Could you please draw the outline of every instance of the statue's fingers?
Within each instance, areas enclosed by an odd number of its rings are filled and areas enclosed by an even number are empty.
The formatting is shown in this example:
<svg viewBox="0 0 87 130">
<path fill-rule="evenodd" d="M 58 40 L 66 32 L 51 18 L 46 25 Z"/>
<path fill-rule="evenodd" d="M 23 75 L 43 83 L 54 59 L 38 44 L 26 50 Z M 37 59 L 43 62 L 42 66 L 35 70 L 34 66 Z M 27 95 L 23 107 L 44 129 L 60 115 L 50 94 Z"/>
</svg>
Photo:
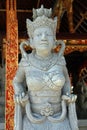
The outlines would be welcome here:
<svg viewBox="0 0 87 130">
<path fill-rule="evenodd" d="M 63 95 L 62 98 L 64 100 L 69 100 L 71 98 L 69 96 L 65 95 Z"/>
<path fill-rule="evenodd" d="M 16 96 L 16 102 L 19 103 L 19 96 Z"/>
<path fill-rule="evenodd" d="M 21 95 L 23 99 L 24 96 L 25 98 L 25 93 L 23 91 Z"/>
</svg>

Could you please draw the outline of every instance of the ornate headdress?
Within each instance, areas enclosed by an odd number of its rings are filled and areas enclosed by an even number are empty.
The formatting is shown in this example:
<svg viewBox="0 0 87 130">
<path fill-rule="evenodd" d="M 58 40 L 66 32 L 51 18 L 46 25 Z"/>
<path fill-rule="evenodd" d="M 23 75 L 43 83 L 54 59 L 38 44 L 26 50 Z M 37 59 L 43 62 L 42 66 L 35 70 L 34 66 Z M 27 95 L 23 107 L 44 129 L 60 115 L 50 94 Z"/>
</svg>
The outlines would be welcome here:
<svg viewBox="0 0 87 130">
<path fill-rule="evenodd" d="M 43 26 L 50 27 L 51 28 L 55 36 L 56 32 L 57 20 L 56 16 L 53 20 L 51 17 L 52 13 L 52 9 L 47 9 L 43 7 L 43 6 L 42 4 L 41 8 L 37 9 L 33 9 L 33 21 L 32 21 L 28 19 L 26 21 L 28 34 L 31 39 L 33 36 L 34 30 L 40 27 L 45 27 Z"/>
</svg>

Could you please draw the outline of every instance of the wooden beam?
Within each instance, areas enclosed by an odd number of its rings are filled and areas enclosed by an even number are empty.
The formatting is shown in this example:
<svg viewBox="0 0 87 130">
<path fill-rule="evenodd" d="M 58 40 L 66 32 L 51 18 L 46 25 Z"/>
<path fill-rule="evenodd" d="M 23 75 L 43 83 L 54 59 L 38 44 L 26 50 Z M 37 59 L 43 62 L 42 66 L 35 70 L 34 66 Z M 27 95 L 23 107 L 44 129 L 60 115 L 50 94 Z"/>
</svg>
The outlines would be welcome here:
<svg viewBox="0 0 87 130">
<path fill-rule="evenodd" d="M 56 35 L 57 39 L 87 39 L 87 33 L 57 33 Z"/>
<path fill-rule="evenodd" d="M 57 33 L 56 36 L 57 39 L 61 39 L 65 40 L 66 39 L 71 39 L 69 40 L 74 39 L 85 39 L 83 40 L 87 39 L 87 33 Z M 23 39 L 22 38 L 27 40 L 28 38 L 27 34 L 25 35 L 24 36 L 24 32 L 19 32 L 20 36 L 19 34 L 19 39 Z"/>
<path fill-rule="evenodd" d="M 31 13 L 33 11 L 31 10 L 27 10 L 17 9 L 16 11 L 21 13 L 25 12 L 23 13 L 27 12 L 25 13 Z M 0 9 L 0 12 L 6 12 L 6 9 Z"/>
<path fill-rule="evenodd" d="M 74 29 L 74 33 L 75 32 L 84 20 L 85 19 L 87 19 L 87 11 L 83 14 L 81 14 L 82 17 Z"/>
<path fill-rule="evenodd" d="M 40 0 L 38 0 L 37 3 L 37 8 L 39 8 Z"/>
<path fill-rule="evenodd" d="M 69 30 L 72 34 L 73 30 L 73 7 L 72 6 L 73 0 L 69 0 L 65 1 L 61 0 L 57 0 L 53 10 L 53 16 L 51 17 L 57 16 L 58 17 L 57 28 L 57 32 L 59 32 L 61 21 L 62 16 L 65 10 L 66 10 L 67 14 L 68 22 L 69 26 Z"/>
<path fill-rule="evenodd" d="M 79 45 L 75 44 L 77 45 L 72 44 L 70 45 L 66 45 L 65 51 L 64 54 L 68 54 L 74 51 L 81 51 L 79 52 L 87 51 L 87 45 Z"/>
</svg>

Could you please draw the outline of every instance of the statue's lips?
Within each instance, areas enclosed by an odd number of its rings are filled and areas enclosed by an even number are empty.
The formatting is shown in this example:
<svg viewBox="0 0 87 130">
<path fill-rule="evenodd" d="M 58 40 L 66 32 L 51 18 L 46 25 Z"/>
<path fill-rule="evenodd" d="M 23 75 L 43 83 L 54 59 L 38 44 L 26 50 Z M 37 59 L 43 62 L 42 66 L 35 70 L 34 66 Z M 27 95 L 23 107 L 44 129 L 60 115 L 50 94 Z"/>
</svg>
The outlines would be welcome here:
<svg viewBox="0 0 87 130">
<path fill-rule="evenodd" d="M 48 45 L 48 42 L 46 41 L 41 41 L 40 45 Z"/>
</svg>

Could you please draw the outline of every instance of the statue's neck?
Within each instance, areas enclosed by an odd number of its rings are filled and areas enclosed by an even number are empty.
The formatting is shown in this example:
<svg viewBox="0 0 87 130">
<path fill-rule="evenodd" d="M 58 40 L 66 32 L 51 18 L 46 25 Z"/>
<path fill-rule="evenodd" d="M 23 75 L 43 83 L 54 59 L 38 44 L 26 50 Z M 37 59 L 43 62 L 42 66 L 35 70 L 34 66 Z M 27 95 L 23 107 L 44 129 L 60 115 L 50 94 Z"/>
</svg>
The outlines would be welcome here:
<svg viewBox="0 0 87 130">
<path fill-rule="evenodd" d="M 36 52 L 35 56 L 41 59 L 42 58 L 43 59 L 47 59 L 51 57 L 52 55 L 52 53 L 48 51 L 38 51 L 40 50 L 36 51 Z"/>
</svg>

